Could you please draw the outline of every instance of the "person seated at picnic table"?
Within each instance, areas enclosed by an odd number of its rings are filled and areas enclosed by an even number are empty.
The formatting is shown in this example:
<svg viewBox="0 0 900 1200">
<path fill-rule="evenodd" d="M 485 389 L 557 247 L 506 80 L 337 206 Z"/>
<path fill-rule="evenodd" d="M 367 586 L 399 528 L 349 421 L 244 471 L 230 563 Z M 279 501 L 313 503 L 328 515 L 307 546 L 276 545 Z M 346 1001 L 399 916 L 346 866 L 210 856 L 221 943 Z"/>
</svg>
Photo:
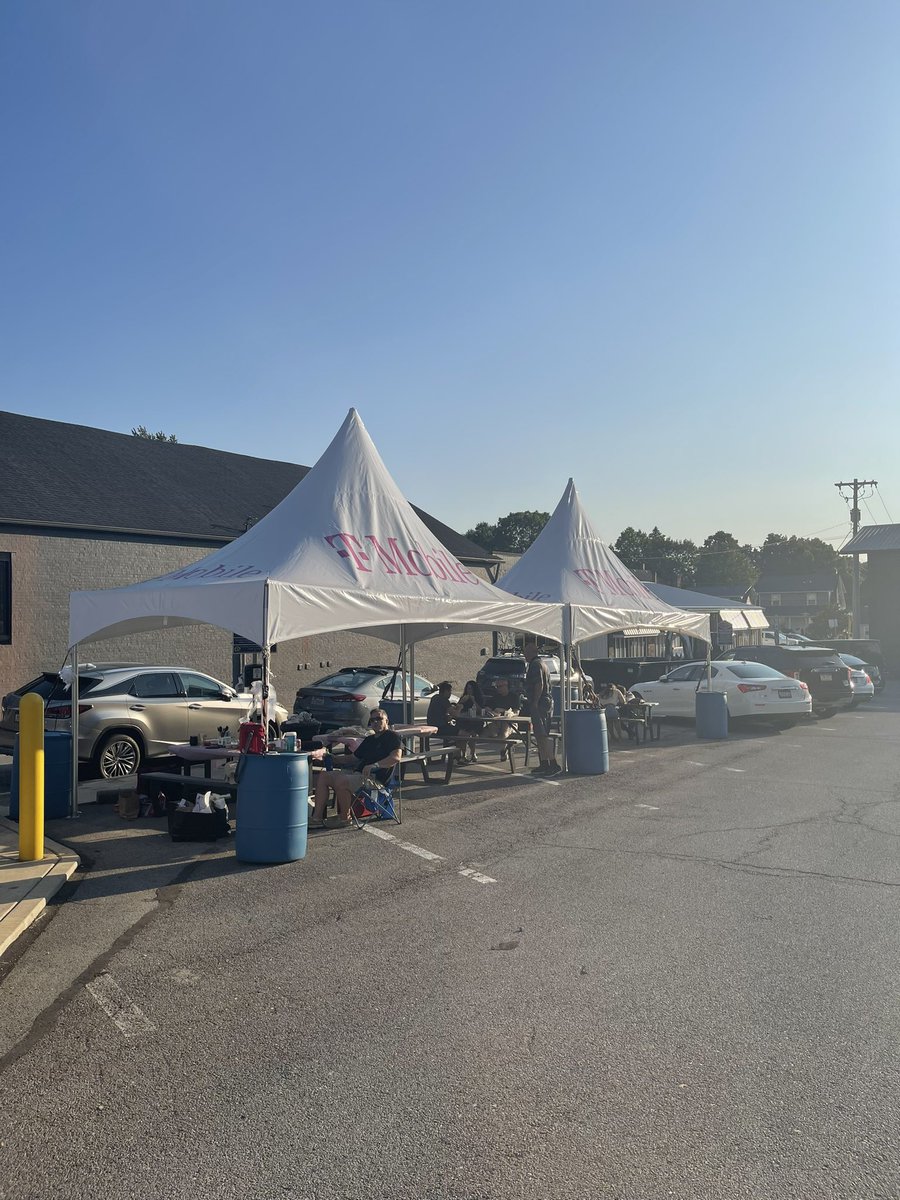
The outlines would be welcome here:
<svg viewBox="0 0 900 1200">
<path fill-rule="evenodd" d="M 465 683 L 463 694 L 457 706 L 459 716 L 466 718 L 477 718 L 483 715 L 486 706 L 484 696 L 480 687 L 475 680 L 470 680 Z M 458 744 L 462 752 L 462 759 L 465 761 L 467 747 L 469 751 L 469 761 L 474 762 L 478 761 L 475 746 L 477 733 L 472 731 L 468 737 L 460 738 Z"/>
<path fill-rule="evenodd" d="M 361 740 L 353 753 L 344 757 L 342 764 L 347 769 L 322 771 L 316 781 L 314 809 L 309 828 L 324 828 L 329 789 L 334 791 L 337 815 L 345 823 L 349 821 L 352 797 L 370 778 L 382 783 L 387 783 L 396 765 L 401 759 L 402 750 L 400 736 L 390 728 L 387 714 L 381 709 L 373 709 L 368 722 L 373 732 Z"/>
<path fill-rule="evenodd" d="M 452 685 L 450 681 L 445 680 L 438 684 L 437 692 L 430 700 L 426 716 L 426 724 L 435 727 L 441 736 L 455 736 L 457 732 L 456 721 L 458 710 L 456 705 L 451 702 Z"/>
<path fill-rule="evenodd" d="M 613 682 L 606 682 L 600 688 L 598 699 L 599 705 L 605 713 L 608 730 L 613 740 L 620 740 L 622 731 L 620 718 L 619 707 L 626 704 L 626 692 Z"/>
<path fill-rule="evenodd" d="M 492 683 L 485 693 L 485 705 L 492 710 L 500 709 L 504 712 L 511 710 L 518 712 L 522 702 L 521 690 L 513 687 L 509 679 L 504 676 L 498 676 Z"/>
</svg>

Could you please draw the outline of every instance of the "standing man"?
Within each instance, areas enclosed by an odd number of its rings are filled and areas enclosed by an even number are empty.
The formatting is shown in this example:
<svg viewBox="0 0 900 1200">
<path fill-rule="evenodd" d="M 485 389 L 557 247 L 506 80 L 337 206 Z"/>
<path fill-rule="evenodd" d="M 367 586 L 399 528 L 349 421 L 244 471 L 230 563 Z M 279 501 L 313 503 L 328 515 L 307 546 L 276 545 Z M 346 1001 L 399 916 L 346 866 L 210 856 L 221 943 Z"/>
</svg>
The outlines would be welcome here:
<svg viewBox="0 0 900 1200">
<path fill-rule="evenodd" d="M 531 719 L 540 761 L 539 766 L 532 770 L 531 774 L 547 776 L 561 774 L 561 769 L 556 760 L 554 741 L 549 735 L 552 706 L 549 675 L 546 667 L 538 655 L 536 643 L 530 642 L 525 644 L 523 653 L 528 665 L 526 674 L 525 689 L 527 711 Z"/>
</svg>

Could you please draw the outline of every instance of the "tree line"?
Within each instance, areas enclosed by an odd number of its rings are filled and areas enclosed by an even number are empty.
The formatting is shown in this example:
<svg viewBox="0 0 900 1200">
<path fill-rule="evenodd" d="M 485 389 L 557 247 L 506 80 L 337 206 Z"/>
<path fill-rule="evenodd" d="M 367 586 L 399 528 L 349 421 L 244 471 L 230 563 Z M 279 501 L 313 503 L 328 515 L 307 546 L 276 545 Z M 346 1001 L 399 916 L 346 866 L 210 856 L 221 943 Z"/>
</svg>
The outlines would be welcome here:
<svg viewBox="0 0 900 1200">
<path fill-rule="evenodd" d="M 658 582 L 702 591 L 705 586 L 732 586 L 741 591 L 748 589 L 764 574 L 789 575 L 835 570 L 849 583 L 850 562 L 822 539 L 770 533 L 759 547 L 742 544 L 730 533 L 720 530 L 711 534 L 699 545 L 688 539 L 672 539 L 655 526 L 649 533 L 628 526 L 619 535 L 612 547 L 628 568 L 637 572 L 647 572 Z M 511 513 L 494 523 L 481 522 L 465 533 L 469 539 L 494 552 L 525 553 L 549 519 L 550 513 L 526 511 Z"/>
</svg>

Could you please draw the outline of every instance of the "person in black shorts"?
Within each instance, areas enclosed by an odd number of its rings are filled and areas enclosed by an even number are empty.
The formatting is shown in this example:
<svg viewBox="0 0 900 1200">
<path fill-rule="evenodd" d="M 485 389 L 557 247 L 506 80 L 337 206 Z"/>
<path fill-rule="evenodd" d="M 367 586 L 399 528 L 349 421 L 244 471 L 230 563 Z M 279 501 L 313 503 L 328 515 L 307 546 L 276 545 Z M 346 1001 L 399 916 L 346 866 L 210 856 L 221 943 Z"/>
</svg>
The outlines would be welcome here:
<svg viewBox="0 0 900 1200">
<path fill-rule="evenodd" d="M 546 667 L 538 655 L 536 644 L 531 641 L 524 646 L 524 656 L 528 664 L 525 685 L 526 712 L 530 717 L 539 755 L 539 766 L 532 770 L 532 774 L 547 776 L 561 774 L 561 769 L 556 759 L 553 739 L 549 736 L 552 706 L 549 675 Z"/>
<path fill-rule="evenodd" d="M 310 828 L 321 828 L 325 826 L 325 814 L 329 788 L 334 790 L 338 818 L 348 822 L 353 794 L 371 777 L 382 783 L 387 782 L 401 757 L 402 750 L 400 736 L 390 729 L 387 714 L 381 709 L 373 709 L 369 723 L 373 733 L 362 740 L 349 759 L 346 770 L 320 772 L 316 782 L 314 811 L 310 823 Z"/>
</svg>

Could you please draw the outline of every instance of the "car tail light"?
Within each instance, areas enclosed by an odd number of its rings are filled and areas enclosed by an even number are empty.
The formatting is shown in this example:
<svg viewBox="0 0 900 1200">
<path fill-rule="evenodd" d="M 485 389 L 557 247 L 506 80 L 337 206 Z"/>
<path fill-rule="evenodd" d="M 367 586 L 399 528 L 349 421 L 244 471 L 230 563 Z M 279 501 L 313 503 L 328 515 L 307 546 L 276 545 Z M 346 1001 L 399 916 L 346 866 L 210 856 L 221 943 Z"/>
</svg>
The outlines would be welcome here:
<svg viewBox="0 0 900 1200">
<path fill-rule="evenodd" d="M 46 710 L 46 716 L 50 719 L 71 719 L 72 715 L 72 709 L 71 704 L 50 704 Z M 78 709 L 79 715 L 81 715 L 92 709 L 93 705 L 79 703 Z"/>
<path fill-rule="evenodd" d="M 867 674 L 865 675 L 866 683 L 870 685 L 871 685 L 872 681 L 871 677 Z"/>
<path fill-rule="evenodd" d="M 339 701 L 343 701 L 362 702 L 366 700 L 366 695 L 357 693 L 337 693 L 334 698 Z"/>
<path fill-rule="evenodd" d="M 802 690 L 809 691 L 808 685 L 806 682 L 800 681 L 800 687 Z"/>
<path fill-rule="evenodd" d="M 767 684 L 757 684 L 739 683 L 737 686 L 739 691 L 743 693 L 758 691 L 767 691 Z"/>
</svg>

